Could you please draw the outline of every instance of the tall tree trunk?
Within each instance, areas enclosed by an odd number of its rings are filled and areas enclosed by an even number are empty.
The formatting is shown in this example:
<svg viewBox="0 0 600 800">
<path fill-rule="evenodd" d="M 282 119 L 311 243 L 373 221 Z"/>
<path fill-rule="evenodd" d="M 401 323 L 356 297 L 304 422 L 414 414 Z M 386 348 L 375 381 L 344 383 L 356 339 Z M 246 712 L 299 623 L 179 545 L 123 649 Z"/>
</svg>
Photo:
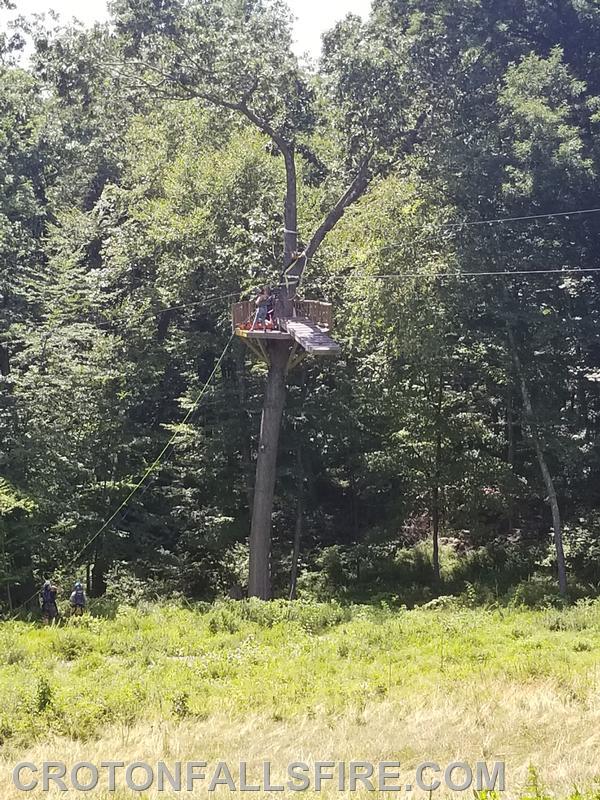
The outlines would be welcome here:
<svg viewBox="0 0 600 800">
<path fill-rule="evenodd" d="M 10 372 L 10 363 L 8 345 L 0 345 L 0 375 L 4 376 L 8 376 Z"/>
<path fill-rule="evenodd" d="M 294 254 L 297 250 L 298 235 L 297 226 L 297 180 L 295 162 L 295 156 L 293 148 L 290 146 L 284 149 L 283 152 L 286 174 L 286 193 L 284 203 L 284 268 L 293 260 Z"/>
<path fill-rule="evenodd" d="M 547 464 L 529 392 L 518 353 L 514 332 L 508 325 L 508 334 L 515 370 L 519 381 L 525 414 L 540 469 L 546 489 L 553 522 L 554 538 L 557 560 L 559 588 L 562 596 L 567 596 L 567 579 L 563 545 L 561 517 L 553 479 Z"/>
<path fill-rule="evenodd" d="M 275 485 L 278 442 L 286 394 L 285 371 L 289 354 L 289 346 L 287 342 L 270 341 L 268 349 L 270 361 L 265 391 L 258 450 L 250 540 L 249 554 L 250 558 L 248 595 L 267 600 L 271 595 L 271 543 L 272 511 Z"/>
<path fill-rule="evenodd" d="M 107 588 L 106 581 L 106 576 L 107 564 L 105 552 L 104 534 L 96 539 L 95 555 L 91 579 L 91 584 L 90 595 L 93 597 L 102 597 L 105 593 Z"/>
<path fill-rule="evenodd" d="M 296 516 L 290 583 L 290 589 L 289 600 L 295 600 L 297 592 L 297 583 L 304 514 L 304 471 L 302 455 L 302 445 L 298 444 L 296 455 L 296 462 L 297 466 L 296 477 L 298 493 L 297 500 Z"/>
<path fill-rule="evenodd" d="M 270 571 L 272 510 L 276 473 L 277 447 L 285 400 L 285 371 L 289 354 L 288 344 L 270 340 L 268 349 L 270 362 L 264 401 L 254 492 L 249 549 L 250 561 L 248 595 L 266 599 L 271 596 L 271 576 Z M 298 240 L 297 205 L 297 179 L 294 146 L 286 141 L 264 121 L 243 103 L 233 107 L 244 114 L 255 124 L 272 138 L 281 151 L 284 159 L 286 175 L 286 190 L 284 202 L 284 246 L 282 280 L 274 310 L 276 319 L 284 319 L 293 315 L 292 301 L 306 264 L 316 252 L 326 235 L 339 221 L 347 207 L 358 200 L 367 189 L 370 156 L 364 159 L 352 183 L 333 207 L 312 236 L 304 251 L 304 259 L 297 261 Z M 289 288 L 286 283 L 286 270 Z"/>
<path fill-rule="evenodd" d="M 511 382 L 507 390 L 506 421 L 507 453 L 507 460 L 512 472 L 514 468 L 515 458 L 515 443 L 514 420 L 514 406 L 513 387 Z M 514 529 L 514 522 L 512 504 L 507 521 L 508 532 L 511 533 Z"/>
<path fill-rule="evenodd" d="M 5 575 L 5 584 L 7 600 L 9 611 L 12 615 L 13 609 L 13 604 L 10 583 L 10 568 L 6 548 L 6 534 L 0 525 L 0 534 L 2 545 L 3 568 Z"/>
<path fill-rule="evenodd" d="M 350 499 L 350 511 L 351 527 L 353 540 L 357 545 L 358 543 L 360 532 L 360 526 L 356 478 L 353 466 L 351 464 L 349 475 Z"/>
<path fill-rule="evenodd" d="M 435 484 L 433 488 L 432 528 L 432 538 L 433 542 L 432 551 L 432 563 L 434 575 L 435 588 L 439 588 L 441 578 L 440 573 L 439 546 L 439 485 Z"/>
<path fill-rule="evenodd" d="M 245 426 L 243 437 L 241 444 L 241 454 L 242 468 L 244 479 L 245 491 L 249 510 L 253 508 L 253 493 L 254 489 L 253 480 L 253 468 L 251 455 L 252 447 L 251 436 L 249 426 Z M 239 355 L 236 359 L 236 383 L 238 391 L 238 399 L 240 408 L 244 410 L 243 414 L 248 414 L 247 407 L 247 397 L 245 377 L 245 350 L 241 348 L 238 351 Z"/>
<path fill-rule="evenodd" d="M 515 458 L 514 416 L 514 411 L 513 388 L 511 383 L 508 388 L 507 393 L 506 422 L 507 452 L 507 461 L 512 470 L 514 466 Z"/>
<path fill-rule="evenodd" d="M 432 537 L 433 541 L 432 554 L 432 561 L 435 585 L 438 589 L 441 581 L 439 551 L 440 494 L 441 463 L 442 453 L 441 418 L 443 395 L 443 374 L 440 369 L 436 406 L 435 462 L 434 471 L 434 480 L 432 490 Z"/>
</svg>

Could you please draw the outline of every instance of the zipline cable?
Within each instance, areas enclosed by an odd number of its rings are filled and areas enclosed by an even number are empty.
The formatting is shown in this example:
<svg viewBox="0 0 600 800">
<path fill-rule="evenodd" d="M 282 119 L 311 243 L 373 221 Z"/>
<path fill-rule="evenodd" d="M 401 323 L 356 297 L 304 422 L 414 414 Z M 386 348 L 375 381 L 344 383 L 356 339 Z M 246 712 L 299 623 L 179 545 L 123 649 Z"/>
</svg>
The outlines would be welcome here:
<svg viewBox="0 0 600 800">
<path fill-rule="evenodd" d="M 417 273 L 413 272 L 381 274 L 355 273 L 343 276 L 330 275 L 333 280 L 378 280 L 399 278 L 403 279 L 418 278 L 453 278 L 493 276 L 522 276 L 556 274 L 570 275 L 580 273 L 595 273 L 600 272 L 600 267 L 595 268 L 570 268 L 531 270 L 464 272 L 449 272 Z"/>
<path fill-rule="evenodd" d="M 167 452 L 173 445 L 179 434 L 179 430 L 190 418 L 196 410 L 207 391 L 234 339 L 235 333 L 232 333 L 213 369 L 201 390 L 182 420 L 178 424 L 177 429 L 126 497 L 111 515 L 106 519 L 102 525 L 67 564 L 67 568 L 73 566 L 90 546 L 109 526 L 126 506 L 158 466 Z M 18 617 L 18 612 L 39 595 L 37 590 L 33 595 L 18 606 L 12 613 L 11 622 Z"/>
<path fill-rule="evenodd" d="M 508 217 L 477 220 L 466 220 L 459 222 L 449 222 L 440 226 L 442 228 L 436 232 L 432 232 L 426 237 L 425 241 L 436 240 L 441 238 L 445 235 L 450 235 L 455 236 L 468 227 L 479 226 L 505 225 L 509 223 L 522 222 L 559 218 L 566 218 L 590 214 L 600 213 L 600 208 L 589 208 L 568 211 Z M 404 243 L 399 242 L 395 242 L 376 249 L 374 252 L 378 253 L 396 249 Z"/>
<path fill-rule="evenodd" d="M 538 214 L 478 220 L 467 220 L 459 222 L 449 222 L 441 226 L 443 228 L 437 233 L 431 233 L 428 239 L 437 239 L 441 237 L 445 234 L 450 234 L 454 235 L 469 227 L 478 226 L 490 226 L 498 224 L 503 225 L 516 222 L 525 222 L 548 219 L 565 218 L 590 214 L 600 213 L 600 208 L 590 208 L 584 209 Z M 377 252 L 382 252 L 395 249 L 401 243 L 393 243 L 378 249 Z"/>
<path fill-rule="evenodd" d="M 591 273 L 600 272 L 600 267 L 595 268 L 565 268 L 530 270 L 520 270 L 456 272 L 419 273 L 413 272 L 378 274 L 370 275 L 366 273 L 354 273 L 347 275 L 337 275 L 333 274 L 328 277 L 334 280 L 375 280 L 399 278 L 452 278 L 494 276 L 511 276 L 556 274 Z M 228 293 L 228 294 L 206 298 L 202 300 L 163 309 L 157 312 L 148 312 L 159 314 L 172 310 L 177 310 L 192 307 L 211 301 L 234 298 L 239 296 L 239 293 Z"/>
<path fill-rule="evenodd" d="M 74 564 L 94 541 L 98 538 L 129 502 L 145 482 L 146 480 L 159 464 L 164 456 L 174 443 L 180 433 L 177 429 L 150 466 L 146 470 L 141 478 L 123 501 L 110 517 L 106 520 L 98 531 L 93 535 L 79 552 L 71 559 L 70 566 Z M 209 387 L 221 364 L 233 340 L 235 334 L 232 333 L 204 386 L 179 424 L 178 428 L 185 425 L 197 408 Z"/>
<path fill-rule="evenodd" d="M 482 225 L 501 224 L 510 222 L 531 221 L 541 219 L 547 219 L 597 213 L 600 213 L 600 208 L 591 208 L 587 209 L 575 210 L 561 212 L 557 212 L 500 218 L 485 220 L 475 220 L 456 223 L 451 223 L 445 227 L 462 227 Z"/>
<path fill-rule="evenodd" d="M 578 209 L 566 211 L 479 220 L 468 220 L 444 225 L 442 230 L 437 234 L 432 234 L 430 238 L 438 238 L 446 232 L 457 232 L 467 227 L 480 226 L 566 217 L 600 213 L 600 206 L 586 209 Z M 144 317 L 159 315 L 176 310 L 184 309 L 223 299 L 231 299 L 239 296 L 239 292 L 233 292 L 227 294 L 212 296 L 188 303 L 170 306 L 163 309 L 148 311 Z M 460 275 L 467 277 L 504 275 L 543 274 L 553 274 L 563 272 L 596 272 L 600 269 L 588 269 L 544 270 L 521 271 L 462 273 Z M 376 249 L 373 253 L 378 253 L 399 248 L 403 243 L 393 243 Z M 447 274 L 440 274 L 432 276 L 425 276 L 414 273 L 405 273 L 406 277 L 455 277 L 459 275 Z M 359 278 L 358 276 L 337 276 L 337 279 L 349 280 Z M 374 279 L 397 277 L 393 275 L 370 276 Z M 114 323 L 102 322 L 95 327 L 108 326 Z M 291 265 L 293 265 L 302 257 L 306 258 L 305 254 L 300 254 Z M 210 291 L 219 287 L 206 287 L 204 291 Z M 284 228 L 284 232 L 297 234 L 297 231 L 291 231 Z"/>
</svg>

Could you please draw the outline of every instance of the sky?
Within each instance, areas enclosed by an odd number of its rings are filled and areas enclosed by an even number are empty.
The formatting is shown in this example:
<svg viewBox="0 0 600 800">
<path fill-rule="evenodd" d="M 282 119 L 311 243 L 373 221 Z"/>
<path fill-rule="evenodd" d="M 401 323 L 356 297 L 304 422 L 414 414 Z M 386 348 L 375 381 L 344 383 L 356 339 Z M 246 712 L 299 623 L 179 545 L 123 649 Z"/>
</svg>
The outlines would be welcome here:
<svg viewBox="0 0 600 800">
<path fill-rule="evenodd" d="M 319 56 L 321 33 L 330 28 L 337 21 L 350 12 L 366 17 L 370 8 L 370 0 L 287 0 L 297 19 L 295 29 L 296 42 L 295 47 L 297 54 L 301 55 L 306 52 L 313 57 Z M 69 20 L 74 16 L 84 23 L 90 23 L 103 20 L 107 17 L 106 0 L 16 0 L 16 13 L 27 15 L 31 13 L 44 12 L 52 9 L 58 12 L 65 20 Z M 4 27 L 6 23 L 7 13 L 0 12 L 0 28 Z"/>
</svg>

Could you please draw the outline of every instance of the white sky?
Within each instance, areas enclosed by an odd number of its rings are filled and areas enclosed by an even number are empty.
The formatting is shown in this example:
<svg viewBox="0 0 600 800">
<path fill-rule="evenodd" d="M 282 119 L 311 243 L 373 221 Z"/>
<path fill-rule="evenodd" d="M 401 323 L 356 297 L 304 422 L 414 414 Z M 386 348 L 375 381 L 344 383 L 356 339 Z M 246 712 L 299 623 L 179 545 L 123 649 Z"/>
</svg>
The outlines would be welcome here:
<svg viewBox="0 0 600 800">
<path fill-rule="evenodd" d="M 350 12 L 367 17 L 370 7 L 370 0 L 287 0 L 297 20 L 296 25 L 296 50 L 299 55 L 307 52 L 315 58 L 320 53 L 320 34 L 328 29 L 337 21 Z M 52 9 L 58 12 L 65 21 L 75 17 L 86 24 L 105 19 L 107 15 L 106 0 L 16 0 L 16 10 L 13 14 L 28 14 L 47 11 Z M 0 28 L 4 27 L 7 17 L 5 12 L 0 11 Z"/>
</svg>

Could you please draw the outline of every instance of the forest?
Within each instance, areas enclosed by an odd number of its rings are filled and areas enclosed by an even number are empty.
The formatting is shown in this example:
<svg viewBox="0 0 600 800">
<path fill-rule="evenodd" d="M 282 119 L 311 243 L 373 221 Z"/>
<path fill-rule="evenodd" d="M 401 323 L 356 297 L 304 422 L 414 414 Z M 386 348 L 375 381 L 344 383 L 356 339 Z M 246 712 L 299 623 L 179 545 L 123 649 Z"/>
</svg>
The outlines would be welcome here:
<svg viewBox="0 0 600 800">
<path fill-rule="evenodd" d="M 377 0 L 367 21 L 350 14 L 324 36 L 321 59 L 297 58 L 292 48 L 292 13 L 280 0 L 112 0 L 110 23 L 87 28 L 48 17 L 26 18 L 0 38 L 0 608 L 9 615 L 25 607 L 45 579 L 85 581 L 92 597 L 213 599 L 230 595 L 415 605 L 462 593 L 482 602 L 510 598 L 529 604 L 596 596 L 600 585 L 600 207 L 600 9 L 594 0 Z M 332 303 L 337 359 L 306 358 L 288 374 L 272 507 L 260 531 L 267 582 L 259 592 L 251 581 L 254 538 L 250 537 L 267 368 L 231 331 L 231 303 L 256 296 L 259 286 L 276 283 L 297 252 L 306 254 L 299 296 Z"/>
</svg>

